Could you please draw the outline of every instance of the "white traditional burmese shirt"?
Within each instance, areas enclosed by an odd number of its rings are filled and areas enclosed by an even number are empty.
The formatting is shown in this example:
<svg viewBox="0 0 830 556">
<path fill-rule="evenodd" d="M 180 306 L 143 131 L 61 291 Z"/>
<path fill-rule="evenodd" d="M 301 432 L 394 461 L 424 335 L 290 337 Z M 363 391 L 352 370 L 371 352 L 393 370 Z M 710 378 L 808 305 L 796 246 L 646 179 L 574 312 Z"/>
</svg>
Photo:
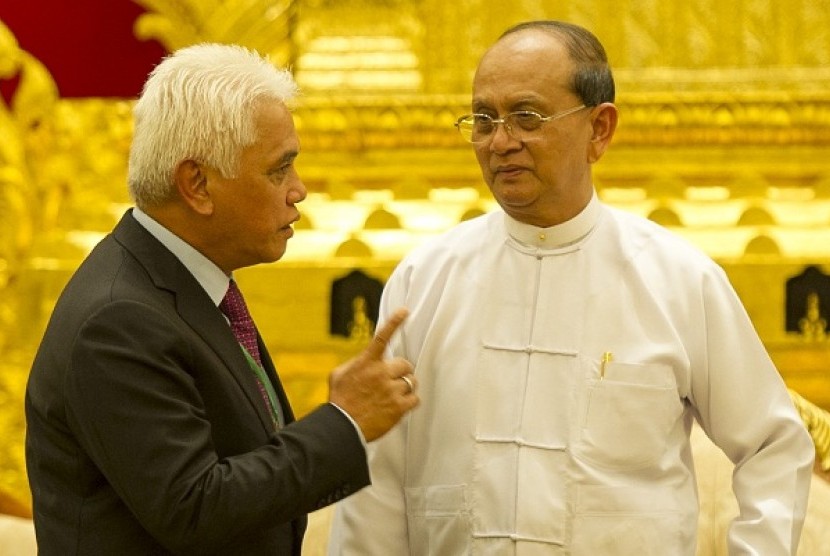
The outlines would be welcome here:
<svg viewBox="0 0 830 556">
<path fill-rule="evenodd" d="M 366 556 L 457 555 L 691 556 L 695 555 L 698 504 L 689 435 L 694 418 L 736 465 L 733 486 L 741 511 L 728 532 L 731 554 L 784 555 L 794 553 L 804 521 L 814 448 L 781 380 L 723 270 L 693 246 L 650 221 L 603 205 L 595 197 L 582 213 L 567 223 L 544 229 L 523 224 L 498 211 L 464 223 L 406 257 L 388 280 L 382 303 L 382 316 L 403 305 L 412 313 L 390 345 L 392 353 L 414 362 L 422 404 L 402 423 L 370 447 L 372 486 L 340 504 L 333 526 L 329 553 Z"/>
</svg>

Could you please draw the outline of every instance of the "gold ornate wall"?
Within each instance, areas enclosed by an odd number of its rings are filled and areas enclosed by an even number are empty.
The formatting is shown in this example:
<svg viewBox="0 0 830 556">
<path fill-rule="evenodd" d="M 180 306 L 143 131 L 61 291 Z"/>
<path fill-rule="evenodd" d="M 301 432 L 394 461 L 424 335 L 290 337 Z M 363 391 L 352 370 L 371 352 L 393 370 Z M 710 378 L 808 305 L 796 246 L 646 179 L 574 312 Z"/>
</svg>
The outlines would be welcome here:
<svg viewBox="0 0 830 556">
<path fill-rule="evenodd" d="M 382 282 L 406 250 L 465 218 L 494 208 L 469 147 L 457 137 L 451 122 L 468 108 L 470 79 L 479 55 L 508 24 L 531 18 L 558 17 L 588 26 L 603 40 L 616 71 L 621 124 L 612 148 L 596 169 L 597 188 L 605 201 L 654 219 L 701 246 L 725 267 L 789 385 L 811 400 L 830 409 L 826 337 L 786 330 L 786 282 L 809 266 L 830 270 L 830 10 L 823 0 L 677 1 L 646 0 L 514 1 L 458 0 L 135 0 L 148 11 L 136 24 L 137 36 L 157 39 L 170 50 L 204 40 L 241 43 L 270 54 L 277 63 L 290 65 L 304 91 L 295 112 L 304 152 L 297 163 L 311 194 L 301 208 L 304 217 L 283 261 L 241 271 L 238 277 L 300 414 L 325 398 L 327 372 L 362 344 L 329 332 L 332 283 L 358 268 Z M 126 206 L 125 165 L 131 130 L 130 100 L 61 98 L 42 64 L 18 47 L 11 33 L 0 21 L 0 78 L 20 76 L 20 85 L 10 105 L 0 102 L 0 441 L 0 489 L 28 503 L 23 460 L 22 398 L 28 366 L 57 294 L 89 248 L 111 228 Z"/>
</svg>

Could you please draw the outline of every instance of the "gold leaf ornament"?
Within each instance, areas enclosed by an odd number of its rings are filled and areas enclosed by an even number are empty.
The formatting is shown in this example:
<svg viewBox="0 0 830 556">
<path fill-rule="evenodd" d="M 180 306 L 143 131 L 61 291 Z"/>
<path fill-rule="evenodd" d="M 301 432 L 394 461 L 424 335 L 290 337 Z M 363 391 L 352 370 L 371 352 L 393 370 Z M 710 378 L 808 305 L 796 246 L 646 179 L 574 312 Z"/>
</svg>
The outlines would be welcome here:
<svg viewBox="0 0 830 556">
<path fill-rule="evenodd" d="M 273 62 L 282 65 L 291 64 L 291 35 L 296 1 L 288 0 L 279 1 L 267 0 L 181 0 L 177 1 L 161 0 L 134 0 L 148 11 L 136 20 L 134 28 L 137 37 L 143 40 L 156 39 L 170 52 L 201 42 L 211 42 L 241 45 L 269 56 Z"/>
</svg>

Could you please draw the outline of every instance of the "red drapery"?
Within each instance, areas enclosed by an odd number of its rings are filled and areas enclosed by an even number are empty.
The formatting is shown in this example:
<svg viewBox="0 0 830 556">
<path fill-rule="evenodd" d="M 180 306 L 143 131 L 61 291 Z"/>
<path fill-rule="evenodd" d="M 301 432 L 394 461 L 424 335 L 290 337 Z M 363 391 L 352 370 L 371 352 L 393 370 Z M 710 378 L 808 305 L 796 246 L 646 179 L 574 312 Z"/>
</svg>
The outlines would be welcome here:
<svg viewBox="0 0 830 556">
<path fill-rule="evenodd" d="M 133 23 L 145 9 L 130 0 L 0 0 L 0 19 L 16 37 L 21 48 L 31 54 L 45 65 L 56 82 L 61 97 L 112 97 L 131 98 L 137 96 L 147 75 L 167 52 L 157 41 L 142 41 L 133 36 Z M 0 82 L 0 91 L 8 102 L 17 82 L 15 76 Z"/>
</svg>

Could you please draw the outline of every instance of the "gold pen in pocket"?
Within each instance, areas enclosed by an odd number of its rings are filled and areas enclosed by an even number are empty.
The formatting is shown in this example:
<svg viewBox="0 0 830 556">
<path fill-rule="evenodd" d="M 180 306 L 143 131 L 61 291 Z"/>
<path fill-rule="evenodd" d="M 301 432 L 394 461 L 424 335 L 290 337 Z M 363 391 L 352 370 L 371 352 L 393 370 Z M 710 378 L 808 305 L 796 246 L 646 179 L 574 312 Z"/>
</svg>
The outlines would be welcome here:
<svg viewBox="0 0 830 556">
<path fill-rule="evenodd" d="M 613 359 L 613 355 L 609 350 L 603 354 L 601 361 L 600 372 L 600 380 L 604 379 L 606 371 L 606 365 Z"/>
</svg>

